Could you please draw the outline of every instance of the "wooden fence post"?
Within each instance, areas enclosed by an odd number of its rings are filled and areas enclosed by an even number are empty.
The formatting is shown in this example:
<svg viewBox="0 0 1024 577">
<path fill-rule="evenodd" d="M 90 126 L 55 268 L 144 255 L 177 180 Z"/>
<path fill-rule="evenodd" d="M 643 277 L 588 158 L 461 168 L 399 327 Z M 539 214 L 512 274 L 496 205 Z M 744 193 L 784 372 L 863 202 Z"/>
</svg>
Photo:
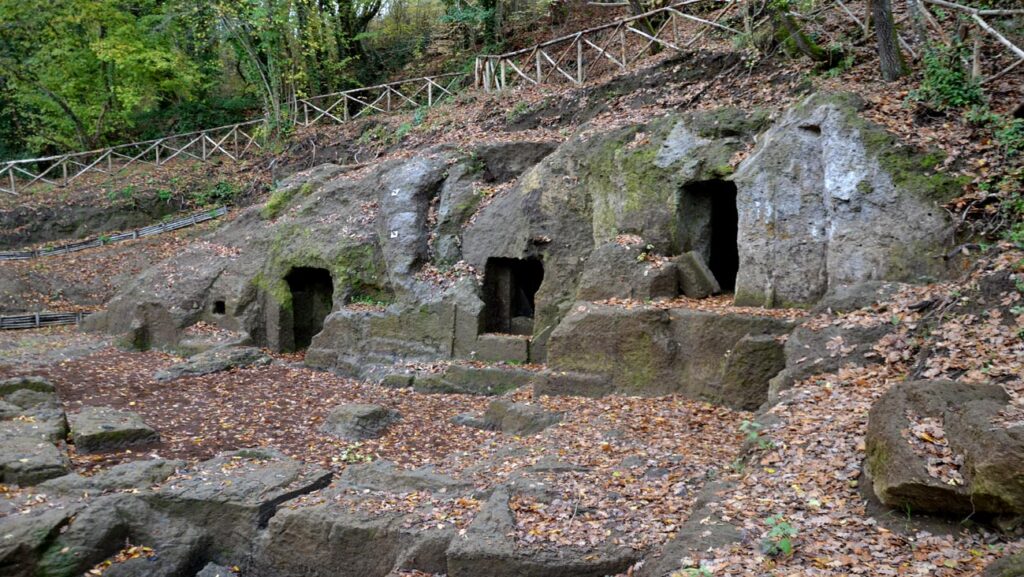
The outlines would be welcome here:
<svg viewBox="0 0 1024 577">
<path fill-rule="evenodd" d="M 578 35 L 576 40 L 577 48 L 577 84 L 581 86 L 584 82 L 584 72 L 583 45 L 582 34 Z"/>
</svg>

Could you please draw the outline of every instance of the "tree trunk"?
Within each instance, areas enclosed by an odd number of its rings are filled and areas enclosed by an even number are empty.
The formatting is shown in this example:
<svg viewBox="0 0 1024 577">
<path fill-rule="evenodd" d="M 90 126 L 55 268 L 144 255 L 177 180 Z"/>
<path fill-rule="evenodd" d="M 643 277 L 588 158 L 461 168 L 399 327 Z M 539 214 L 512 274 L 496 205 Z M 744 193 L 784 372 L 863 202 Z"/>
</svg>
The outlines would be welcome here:
<svg viewBox="0 0 1024 577">
<path fill-rule="evenodd" d="M 890 0 L 871 0 L 873 18 L 875 22 L 876 34 L 878 42 L 878 52 L 882 76 L 887 81 L 894 81 L 905 75 L 907 70 L 898 42 L 896 29 L 892 13 Z"/>
</svg>

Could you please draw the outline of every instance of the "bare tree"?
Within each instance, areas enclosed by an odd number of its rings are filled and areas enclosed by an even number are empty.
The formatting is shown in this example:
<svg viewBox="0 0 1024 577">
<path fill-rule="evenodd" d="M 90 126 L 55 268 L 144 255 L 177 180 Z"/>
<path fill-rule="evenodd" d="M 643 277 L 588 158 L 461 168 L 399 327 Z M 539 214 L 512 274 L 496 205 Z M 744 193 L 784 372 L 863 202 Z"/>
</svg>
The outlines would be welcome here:
<svg viewBox="0 0 1024 577">
<path fill-rule="evenodd" d="M 878 52 L 882 76 L 887 81 L 893 81 L 903 76 L 908 72 L 898 41 L 890 0 L 871 0 L 872 14 L 876 29 L 876 36 L 878 43 Z"/>
</svg>

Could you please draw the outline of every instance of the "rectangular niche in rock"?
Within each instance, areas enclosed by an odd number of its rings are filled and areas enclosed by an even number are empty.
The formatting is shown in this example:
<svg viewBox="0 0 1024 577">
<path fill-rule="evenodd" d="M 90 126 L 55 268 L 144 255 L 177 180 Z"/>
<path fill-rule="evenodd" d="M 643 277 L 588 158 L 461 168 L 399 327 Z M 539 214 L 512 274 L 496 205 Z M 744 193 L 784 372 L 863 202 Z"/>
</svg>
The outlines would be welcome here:
<svg viewBox="0 0 1024 577">
<path fill-rule="evenodd" d="M 701 254 L 724 292 L 733 292 L 739 267 L 737 189 L 733 182 L 721 180 L 710 180 L 685 184 L 682 189 L 680 203 L 680 230 L 682 234 L 682 252 L 696 251 Z"/>
<path fill-rule="evenodd" d="M 535 296 L 543 280 L 544 272 L 542 262 L 538 259 L 489 258 L 486 264 L 483 289 L 484 307 L 484 332 L 526 335 L 531 335 L 533 331 Z"/>
<path fill-rule="evenodd" d="M 291 269 L 285 279 L 292 295 L 292 326 L 295 350 L 305 349 L 311 344 L 312 338 L 322 330 L 324 320 L 333 308 L 333 282 L 330 272 L 323 268 L 298 267 Z"/>
</svg>

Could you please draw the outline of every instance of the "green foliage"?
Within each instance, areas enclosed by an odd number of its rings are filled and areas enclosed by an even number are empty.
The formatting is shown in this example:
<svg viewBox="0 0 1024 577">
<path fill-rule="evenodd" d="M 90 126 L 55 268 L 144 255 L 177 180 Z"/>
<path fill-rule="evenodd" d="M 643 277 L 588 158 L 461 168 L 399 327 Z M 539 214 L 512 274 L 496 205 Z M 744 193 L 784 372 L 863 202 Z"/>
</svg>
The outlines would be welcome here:
<svg viewBox="0 0 1024 577">
<path fill-rule="evenodd" d="M 371 454 L 363 452 L 361 443 L 354 443 L 342 449 L 336 460 L 347 464 L 368 463 L 373 461 L 373 457 Z"/>
<path fill-rule="evenodd" d="M 205 206 L 213 204 L 229 204 L 233 202 L 240 190 L 237 185 L 228 181 L 220 180 L 207 188 L 198 190 L 192 193 L 191 199 L 197 206 Z"/>
<path fill-rule="evenodd" d="M 770 529 L 761 543 L 761 549 L 764 554 L 773 557 L 787 557 L 791 556 L 794 550 L 794 540 L 797 535 L 796 529 L 781 515 L 774 515 L 765 520 Z"/>
<path fill-rule="evenodd" d="M 847 54 L 833 67 L 827 70 L 824 74 L 825 77 L 831 78 L 835 78 L 840 76 L 851 69 L 855 64 L 855 53 L 851 50 L 844 53 Z M 831 46 L 830 50 L 835 51 L 843 51 L 842 47 L 836 48 Z"/>
<path fill-rule="evenodd" d="M 137 187 L 134 185 L 127 185 L 119 189 L 112 189 L 107 192 L 107 199 L 112 202 L 119 200 L 134 200 L 137 192 Z"/>
<path fill-rule="evenodd" d="M 909 94 L 911 99 L 928 103 L 940 110 L 980 104 L 984 102 L 984 95 L 980 84 L 970 76 L 969 72 L 965 70 L 960 61 L 963 51 L 961 46 L 951 48 L 935 48 L 927 51 L 923 58 L 924 63 L 923 76 L 920 87 Z"/>
<path fill-rule="evenodd" d="M 202 74 L 196 62 L 173 41 L 170 27 L 161 25 L 174 3 L 143 3 L 139 6 L 129 6 L 115 0 L 90 0 L 64 1 L 25 0 L 0 3 L 0 22 L 18 23 L 5 28 L 0 43 L 0 66 L 9 95 L 26 125 L 23 146 L 30 151 L 93 147 L 119 136 L 134 125 L 135 116 L 159 107 L 162 103 L 191 97 L 202 85 Z"/>
<path fill-rule="evenodd" d="M 752 421 L 744 420 L 740 426 L 740 430 L 744 435 L 746 441 L 753 444 L 761 449 L 770 449 L 774 447 L 773 441 L 767 437 L 763 435 L 763 425 Z"/>
<path fill-rule="evenodd" d="M 995 130 L 994 135 L 996 140 L 1000 145 L 1006 155 L 1011 157 L 1019 155 L 1024 151 L 1024 119 L 1018 118 L 1014 118 L 1005 122 Z"/>
<path fill-rule="evenodd" d="M 530 105 L 523 101 L 519 101 L 506 113 L 506 122 L 510 124 L 514 123 L 530 112 Z"/>
</svg>

